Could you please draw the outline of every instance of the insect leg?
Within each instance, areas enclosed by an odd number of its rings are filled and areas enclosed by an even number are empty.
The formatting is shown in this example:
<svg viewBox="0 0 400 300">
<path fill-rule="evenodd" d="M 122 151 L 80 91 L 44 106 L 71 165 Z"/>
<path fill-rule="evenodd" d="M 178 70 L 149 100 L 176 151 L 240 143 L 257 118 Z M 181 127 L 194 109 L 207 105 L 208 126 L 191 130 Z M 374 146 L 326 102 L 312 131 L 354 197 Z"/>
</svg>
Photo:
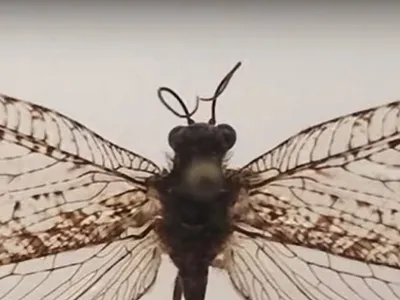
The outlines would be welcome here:
<svg viewBox="0 0 400 300">
<path fill-rule="evenodd" d="M 173 296 L 173 300 L 181 300 L 182 298 L 182 286 L 181 279 L 178 273 L 175 279 L 174 285 Z"/>
</svg>

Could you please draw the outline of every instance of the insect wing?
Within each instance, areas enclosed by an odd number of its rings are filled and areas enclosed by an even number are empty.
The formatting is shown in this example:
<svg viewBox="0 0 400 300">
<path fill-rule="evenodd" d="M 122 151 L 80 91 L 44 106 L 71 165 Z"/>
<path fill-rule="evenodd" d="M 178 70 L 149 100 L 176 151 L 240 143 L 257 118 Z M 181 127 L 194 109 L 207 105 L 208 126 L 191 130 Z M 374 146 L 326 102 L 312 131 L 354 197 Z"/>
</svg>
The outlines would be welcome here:
<svg viewBox="0 0 400 300">
<path fill-rule="evenodd" d="M 285 281 L 300 293 L 293 297 L 284 289 L 272 284 L 272 269 L 260 266 L 265 262 L 257 261 L 257 267 L 270 272 L 270 277 L 250 275 L 252 284 L 264 285 L 264 293 L 250 292 L 251 287 L 243 289 L 254 296 L 249 299 L 400 299 L 400 208 L 400 101 L 338 118 L 306 129 L 250 163 L 240 171 L 248 188 L 235 207 L 238 227 L 246 228 L 248 237 L 252 237 L 258 255 L 251 257 L 263 256 L 279 273 L 287 277 Z M 353 291 L 352 296 L 329 281 L 324 282 L 315 272 L 313 263 L 305 263 L 306 272 L 315 276 L 307 282 L 295 269 L 296 262 L 305 262 L 296 251 L 298 249 L 311 248 L 325 257 L 325 263 L 319 268 L 341 279 L 342 285 Z M 354 268 L 342 273 L 334 261 L 339 258 L 347 260 L 347 264 L 361 264 L 366 272 L 359 275 Z M 231 275 L 235 268 L 245 269 L 243 262 L 241 266 L 230 266 L 231 277 L 237 287 L 243 284 L 237 275 Z M 283 249 L 283 255 L 292 258 L 292 263 L 279 263 L 278 254 Z M 354 278 L 360 285 L 360 289 L 344 280 L 345 276 Z M 243 249 L 237 257 L 246 256 Z M 378 291 L 377 286 L 381 286 L 385 292 Z M 366 297 L 365 290 L 373 290 Z M 305 289 L 304 296 L 299 292 Z"/>
<path fill-rule="evenodd" d="M 5 265 L 0 268 L 0 299 L 59 299 L 75 299 L 73 290 L 94 288 L 94 284 L 113 274 L 115 278 L 99 288 L 94 299 L 137 299 L 142 292 L 149 287 L 156 274 L 159 257 L 155 239 L 152 235 L 142 240 L 134 240 L 134 236 L 139 236 L 159 212 L 158 203 L 146 186 L 146 179 L 158 173 L 158 167 L 151 161 L 108 142 L 82 125 L 56 112 L 34 104 L 0 95 L 0 203 L 2 210 L 0 217 L 0 265 Z M 134 275 L 135 269 L 126 269 L 134 266 L 134 257 L 146 257 L 137 267 L 143 273 Z M 73 273 L 59 276 L 59 283 L 54 282 L 55 274 L 68 269 Z M 68 262 L 80 252 L 86 253 L 80 262 Z M 48 296 L 35 298 L 44 287 L 48 290 Z M 117 296 L 124 285 L 127 292 L 126 296 Z M 26 295 L 12 294 L 26 290 Z M 86 269 L 96 262 L 100 264 Z M 132 283 L 133 278 L 137 278 L 138 282 Z"/>
<path fill-rule="evenodd" d="M 391 300 L 400 298 L 400 283 L 399 270 L 383 266 L 366 263 L 337 256 L 314 249 L 306 249 L 302 247 L 268 241 L 262 238 L 250 238 L 249 236 L 235 233 L 231 247 L 226 253 L 226 259 L 225 267 L 235 288 L 245 299 L 260 300 L 343 300 L 351 299 L 360 300 Z"/>
<path fill-rule="evenodd" d="M 17 264 L 12 264 L 2 267 L 0 281 L 0 299 L 19 299 L 29 300 L 33 299 L 50 300 L 91 300 L 95 299 L 104 300 L 108 299 L 113 300 L 136 300 L 146 293 L 154 284 L 161 261 L 161 254 L 154 232 L 140 240 L 128 239 L 115 241 L 108 244 L 102 244 L 83 248 L 70 252 L 64 252 L 31 260 L 27 260 Z"/>
</svg>

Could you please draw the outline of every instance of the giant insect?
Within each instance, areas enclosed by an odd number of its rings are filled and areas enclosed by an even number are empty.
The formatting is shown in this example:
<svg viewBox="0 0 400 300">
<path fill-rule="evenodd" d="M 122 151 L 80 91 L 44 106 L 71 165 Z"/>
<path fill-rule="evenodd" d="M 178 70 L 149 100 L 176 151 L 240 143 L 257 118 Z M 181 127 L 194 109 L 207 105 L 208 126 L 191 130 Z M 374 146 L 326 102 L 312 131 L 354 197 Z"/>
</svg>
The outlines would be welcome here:
<svg viewBox="0 0 400 300">
<path fill-rule="evenodd" d="M 188 122 L 185 126 L 177 126 L 170 131 L 168 141 L 174 152 L 170 167 L 162 169 L 148 159 L 113 144 L 70 118 L 47 108 L 0 94 L 0 300 L 110 300 L 138 300 L 149 291 L 156 281 L 162 254 L 167 254 L 177 268 L 172 299 L 204 300 L 211 266 L 227 272 L 235 290 L 246 300 L 295 300 L 400 299 L 400 101 L 340 117 L 303 130 L 238 170 L 229 168 L 226 155 L 236 142 L 236 131 L 229 124 L 217 124 L 216 115 L 217 100 L 240 65 L 240 62 L 224 77 L 211 98 L 198 98 L 196 107 L 190 112 L 177 93 L 166 87 L 159 88 L 159 98 L 169 111 Z M 200 102 L 210 102 L 212 118 L 206 123 L 198 123 L 192 119 Z M 164 100 L 165 93 L 173 95 L 183 109 L 181 114 Z"/>
</svg>

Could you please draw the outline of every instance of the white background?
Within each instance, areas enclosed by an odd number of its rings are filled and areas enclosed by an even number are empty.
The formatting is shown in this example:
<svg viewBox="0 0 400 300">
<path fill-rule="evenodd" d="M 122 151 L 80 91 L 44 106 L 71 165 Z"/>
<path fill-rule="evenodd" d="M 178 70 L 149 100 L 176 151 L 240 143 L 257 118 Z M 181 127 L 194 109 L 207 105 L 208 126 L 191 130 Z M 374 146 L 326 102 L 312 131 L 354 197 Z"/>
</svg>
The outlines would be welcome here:
<svg viewBox="0 0 400 300">
<path fill-rule="evenodd" d="M 166 142 L 168 131 L 174 126 L 183 122 L 167 111 L 157 99 L 156 89 L 163 85 L 175 89 L 191 106 L 196 95 L 209 97 L 222 77 L 240 60 L 243 64 L 218 104 L 217 117 L 220 122 L 228 122 L 237 129 L 238 139 L 232 160 L 233 165 L 240 166 L 284 140 L 301 129 L 333 117 L 400 99 L 400 7 L 383 4 L 358 6 L 326 7 L 306 4 L 279 6 L 273 5 L 240 7 L 224 5 L 212 8 L 169 5 L 140 6 L 93 4 L 84 7 L 71 3 L 58 6 L 32 2 L 28 4 L 0 4 L 0 92 L 37 103 L 59 111 L 81 122 L 111 141 L 146 156 L 161 165 L 165 164 L 165 153 L 170 151 Z M 225 275 L 211 274 L 207 295 L 207 299 L 238 299 Z M 161 272 L 158 283 L 146 299 L 168 299 L 172 292 L 172 282 L 175 272 L 169 264 Z M 208 107 L 205 103 L 197 120 L 208 121 Z"/>
</svg>

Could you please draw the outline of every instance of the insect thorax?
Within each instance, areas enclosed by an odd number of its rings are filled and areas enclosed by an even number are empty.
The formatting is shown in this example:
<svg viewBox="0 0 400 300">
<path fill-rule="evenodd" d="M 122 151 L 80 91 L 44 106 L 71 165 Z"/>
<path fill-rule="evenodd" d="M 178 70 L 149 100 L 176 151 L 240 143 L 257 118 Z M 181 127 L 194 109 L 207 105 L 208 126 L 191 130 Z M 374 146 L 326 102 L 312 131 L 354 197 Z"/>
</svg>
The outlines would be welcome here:
<svg viewBox="0 0 400 300">
<path fill-rule="evenodd" d="M 231 232 L 231 221 L 229 217 L 229 212 L 236 196 L 236 187 L 229 177 L 225 176 L 223 164 L 224 157 L 229 147 L 221 146 L 221 138 L 220 128 L 203 125 L 179 128 L 180 132 L 171 132 L 172 139 L 171 146 L 176 150 L 171 171 L 157 181 L 156 186 L 159 194 L 163 212 L 157 228 L 159 235 L 170 251 L 170 255 L 177 265 L 184 264 L 180 267 L 189 263 L 185 257 L 185 253 L 191 253 L 192 260 L 196 256 L 199 263 L 208 264 L 212 261 Z"/>
<path fill-rule="evenodd" d="M 179 171 L 174 170 L 159 183 L 163 187 L 161 193 L 162 216 L 157 225 L 157 232 L 168 250 L 170 256 L 179 269 L 186 268 L 195 263 L 203 265 L 207 267 L 218 253 L 232 230 L 229 214 L 231 206 L 235 198 L 234 191 L 230 186 L 231 182 L 223 177 L 216 177 L 217 170 L 207 170 L 212 167 L 206 161 L 196 161 L 186 170 Z M 191 172 L 210 172 L 209 183 L 207 180 L 194 183 L 186 180 L 190 175 L 179 176 Z"/>
</svg>

